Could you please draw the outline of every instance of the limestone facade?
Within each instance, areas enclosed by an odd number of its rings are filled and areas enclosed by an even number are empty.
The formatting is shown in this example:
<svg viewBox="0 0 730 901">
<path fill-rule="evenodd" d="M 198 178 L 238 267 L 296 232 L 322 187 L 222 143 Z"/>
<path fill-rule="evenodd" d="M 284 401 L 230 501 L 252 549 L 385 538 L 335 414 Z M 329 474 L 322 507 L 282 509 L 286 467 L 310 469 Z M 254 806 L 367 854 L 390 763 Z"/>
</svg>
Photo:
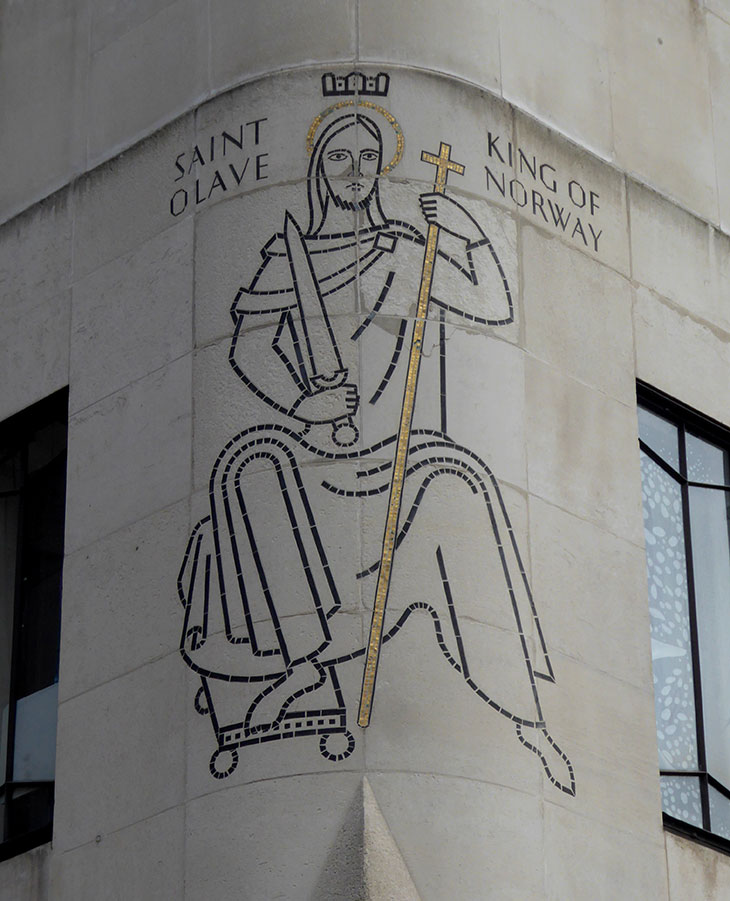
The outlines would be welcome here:
<svg viewBox="0 0 730 901">
<path fill-rule="evenodd" d="M 637 378 L 729 426 L 725 387 L 730 371 L 730 79 L 730 6 L 722 0 L 508 0 L 462 0 L 450 11 L 430 0 L 247 3 L 177 0 L 149 5 L 37 1 L 3 8 L 3 178 L 0 267 L 5 325 L 0 334 L 0 420 L 69 385 L 69 452 L 53 843 L 0 864 L 1 899 L 424 899 L 720 899 L 730 895 L 728 856 L 663 830 L 658 770 L 636 408 Z M 379 650 L 375 680 L 365 677 L 368 652 Z M 388 516 L 398 519 L 387 569 Z"/>
</svg>

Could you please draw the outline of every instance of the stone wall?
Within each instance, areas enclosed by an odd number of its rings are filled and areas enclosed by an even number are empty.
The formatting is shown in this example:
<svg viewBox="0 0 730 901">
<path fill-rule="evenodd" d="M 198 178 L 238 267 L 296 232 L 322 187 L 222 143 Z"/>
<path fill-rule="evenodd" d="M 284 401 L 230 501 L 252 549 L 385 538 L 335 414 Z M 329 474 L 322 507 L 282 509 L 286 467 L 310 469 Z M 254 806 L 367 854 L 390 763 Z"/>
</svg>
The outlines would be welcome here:
<svg viewBox="0 0 730 901">
<path fill-rule="evenodd" d="M 146 4 L 35 0 L 5 3 L 2 14 L 4 38 L 0 75 L 3 82 L 1 156 L 7 162 L 0 211 L 4 219 L 121 151 L 222 90 L 280 68 L 298 67 L 313 61 L 345 65 L 357 61 L 400 65 L 447 74 L 503 97 L 712 222 L 728 224 L 730 202 L 727 167 L 724 163 L 730 107 L 725 66 L 730 29 L 727 0 L 462 0 L 457 10 L 446 10 L 433 0 L 319 0 L 303 4 L 290 0 L 240 3 L 229 0 L 158 0 Z"/>
<path fill-rule="evenodd" d="M 459 18 L 424 4 L 313 4 L 248 10 L 244 32 L 238 5 L 179 3 L 147 11 L 74 5 L 41 31 L 26 4 L 3 9 L 4 23 L 28 52 L 0 56 L 28 100 L 7 99 L 14 119 L 6 211 L 24 210 L 0 229 L 6 327 L 1 338 L 2 418 L 69 383 L 69 462 L 55 826 L 52 852 L 0 864 L 0 896 L 12 898 L 454 898 L 723 898 L 730 888 L 725 858 L 662 832 L 654 720 L 634 384 L 637 377 L 724 422 L 728 365 L 730 250 L 713 134 L 721 134 L 723 84 L 718 53 L 729 10 L 675 1 L 659 15 L 653 4 L 467 3 Z M 441 226 L 403 492 L 402 537 L 395 553 L 370 725 L 358 727 L 358 710 L 404 396 L 429 220 Z M 305 415 L 306 384 L 335 370 L 336 355 L 346 376 Z M 432 197 L 440 143 L 464 172 L 449 171 L 445 201 Z M 322 76 L 348 75 L 354 60 L 372 80 L 356 90 Z M 52 79 L 28 61 L 43 51 L 67 68 Z M 327 153 L 339 149 L 358 158 L 358 173 Z M 317 142 L 340 125 L 342 146 Z M 14 144 L 43 123 L 42 139 Z"/>
</svg>

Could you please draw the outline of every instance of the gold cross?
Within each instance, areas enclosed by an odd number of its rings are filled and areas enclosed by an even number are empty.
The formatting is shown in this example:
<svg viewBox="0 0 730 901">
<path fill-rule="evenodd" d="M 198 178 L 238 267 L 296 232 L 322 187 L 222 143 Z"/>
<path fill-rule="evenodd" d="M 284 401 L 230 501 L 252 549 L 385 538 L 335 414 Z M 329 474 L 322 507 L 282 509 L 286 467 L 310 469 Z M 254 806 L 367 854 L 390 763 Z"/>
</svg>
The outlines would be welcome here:
<svg viewBox="0 0 730 901">
<path fill-rule="evenodd" d="M 434 186 L 434 192 L 439 193 L 445 193 L 445 189 L 449 170 L 463 175 L 465 170 L 465 166 L 450 160 L 451 145 L 441 141 L 440 146 L 439 154 L 435 155 L 424 150 L 421 154 L 421 160 L 437 167 L 436 179 Z"/>
</svg>

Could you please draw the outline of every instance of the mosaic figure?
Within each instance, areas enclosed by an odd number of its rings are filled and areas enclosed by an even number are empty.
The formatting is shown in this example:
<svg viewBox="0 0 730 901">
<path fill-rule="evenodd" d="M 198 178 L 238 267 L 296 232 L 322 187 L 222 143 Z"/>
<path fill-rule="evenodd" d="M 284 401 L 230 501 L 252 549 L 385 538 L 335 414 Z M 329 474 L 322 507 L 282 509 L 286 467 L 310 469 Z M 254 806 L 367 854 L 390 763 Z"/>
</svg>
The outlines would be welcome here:
<svg viewBox="0 0 730 901">
<path fill-rule="evenodd" d="M 229 360 L 246 387 L 282 416 L 278 424 L 255 424 L 235 436 L 222 451 L 210 476 L 210 511 L 192 533 L 179 578 L 179 592 L 185 611 L 181 650 L 186 663 L 202 677 L 196 708 L 210 717 L 219 743 L 210 764 L 213 775 L 222 779 L 236 767 L 239 747 L 290 738 L 319 735 L 321 753 L 333 762 L 349 756 L 355 744 L 338 675 L 343 666 L 363 666 L 369 649 L 360 614 L 379 592 L 388 598 L 373 648 L 388 655 L 413 617 L 426 617 L 433 626 L 433 644 L 424 653 L 440 653 L 484 703 L 514 723 L 517 739 L 538 757 L 552 783 L 567 794 L 576 792 L 572 766 L 545 727 L 537 685 L 554 677 L 520 553 L 497 481 L 484 462 L 447 436 L 446 321 L 501 326 L 514 320 L 508 281 L 489 237 L 467 209 L 440 189 L 420 195 L 421 223 L 386 216 L 380 194 L 380 176 L 398 163 L 404 142 L 393 117 L 370 100 L 356 99 L 336 104 L 312 124 L 307 184 L 308 222 L 285 211 L 281 230 L 264 241 L 259 269 L 233 302 L 234 333 Z M 342 522 L 377 523 L 378 539 L 393 507 L 395 486 L 398 494 L 388 573 L 383 574 L 385 542 L 360 547 L 360 567 L 344 565 L 355 556 L 340 553 Z M 432 278 L 425 300 L 429 316 L 418 325 L 419 280 L 430 251 Z M 225 685 L 229 699 L 235 686 L 239 713 L 223 709 L 217 690 Z M 450 234 L 449 251 L 437 250 L 432 234 Z M 385 134 L 397 143 L 393 160 L 384 162 Z M 412 407 L 404 438 L 404 413 L 409 393 Z"/>
</svg>

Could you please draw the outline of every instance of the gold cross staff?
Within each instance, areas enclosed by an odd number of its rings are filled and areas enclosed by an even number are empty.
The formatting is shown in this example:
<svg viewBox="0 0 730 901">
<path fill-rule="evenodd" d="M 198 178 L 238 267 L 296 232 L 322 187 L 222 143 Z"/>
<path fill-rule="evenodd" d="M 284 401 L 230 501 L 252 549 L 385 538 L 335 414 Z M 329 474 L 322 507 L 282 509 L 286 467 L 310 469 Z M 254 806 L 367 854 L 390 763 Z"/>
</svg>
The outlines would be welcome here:
<svg viewBox="0 0 730 901">
<path fill-rule="evenodd" d="M 381 643 L 383 624 L 398 528 L 406 466 L 424 334 L 440 228 L 436 223 L 429 223 L 419 292 L 417 312 L 411 343 L 404 395 L 398 433 L 385 528 L 360 701 L 358 723 L 363 728 L 368 726 L 370 721 Z M 435 193 L 445 194 L 448 171 L 464 174 L 465 166 L 450 160 L 451 145 L 441 142 L 438 156 L 422 150 L 421 160 L 436 166 Z"/>
</svg>

